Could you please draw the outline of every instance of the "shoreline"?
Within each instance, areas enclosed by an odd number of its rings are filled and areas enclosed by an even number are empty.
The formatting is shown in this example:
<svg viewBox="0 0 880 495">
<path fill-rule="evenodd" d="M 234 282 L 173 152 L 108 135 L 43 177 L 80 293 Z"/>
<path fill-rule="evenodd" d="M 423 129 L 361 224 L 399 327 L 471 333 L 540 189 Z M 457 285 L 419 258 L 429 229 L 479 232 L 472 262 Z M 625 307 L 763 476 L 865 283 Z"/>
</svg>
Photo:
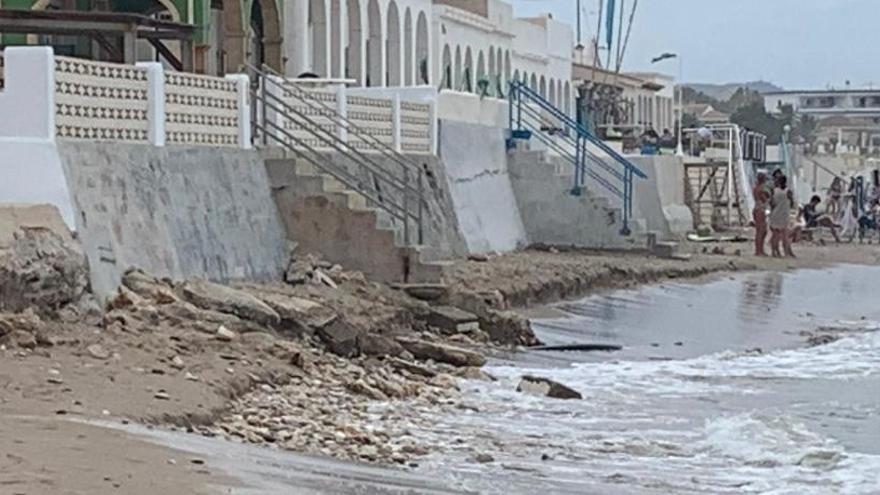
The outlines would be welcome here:
<svg viewBox="0 0 880 495">
<path fill-rule="evenodd" d="M 307 301 L 341 316 L 352 326 L 381 330 L 372 355 L 341 356 L 327 350 L 331 343 L 307 327 L 328 316 L 317 309 L 287 308 L 309 324 L 288 326 L 283 332 L 269 330 L 252 320 L 260 315 L 189 303 L 186 284 L 175 285 L 138 274 L 104 310 L 45 317 L 2 314 L 18 329 L 6 336 L 0 370 L 9 392 L 0 403 L 0 420 L 25 416 L 52 419 L 68 417 L 138 423 L 167 430 L 236 439 L 244 443 L 279 446 L 292 452 L 365 462 L 370 466 L 418 466 L 418 460 L 433 450 L 405 434 L 410 423 L 415 428 L 425 411 L 456 406 L 459 378 L 490 380 L 478 367 L 483 360 L 469 357 L 505 349 L 523 339 L 523 314 L 536 307 L 601 292 L 671 280 L 695 280 L 728 272 L 817 268 L 837 262 L 874 264 L 880 257 L 870 246 L 806 246 L 797 260 L 758 259 L 697 253 L 688 261 L 664 260 L 639 254 L 578 251 L 557 252 L 532 250 L 492 257 L 484 261 L 458 261 L 448 268 L 448 291 L 444 299 L 429 304 L 382 285 L 367 282 L 358 274 L 327 267 L 339 287 L 322 284 L 242 284 L 233 289 L 235 298 L 244 294 L 277 304 L 276 309 L 285 309 L 284 301 Z M 468 333 L 445 331 L 427 324 L 433 304 L 449 304 L 473 313 L 489 327 Z M 468 358 L 456 365 L 416 357 L 393 341 L 411 335 L 447 352 L 463 353 Z M 168 479 L 184 478 L 178 483 L 204 483 L 205 473 L 178 469 Z M 134 442 L 132 447 L 152 463 L 160 462 L 155 451 Z M 15 481 L 27 487 L 40 486 L 40 476 L 19 474 Z M 372 403 L 399 403 L 394 413 L 373 413 Z M 93 472 L 64 482 L 94 488 Z M 90 434 L 91 448 L 100 449 L 105 441 L 98 429 Z M 128 493 L 155 493 L 131 484 Z M 30 453 L 23 462 L 37 465 L 43 462 Z M 227 326 L 233 337 L 218 335 L 218 327 Z M 51 335 L 51 344 L 40 344 L 40 335 Z M 126 469 L 110 460 L 106 470 Z M 745 245 L 722 246 L 728 253 Z M 64 466 L 62 451 L 52 458 Z M 513 339 L 499 343 L 497 337 Z"/>
</svg>

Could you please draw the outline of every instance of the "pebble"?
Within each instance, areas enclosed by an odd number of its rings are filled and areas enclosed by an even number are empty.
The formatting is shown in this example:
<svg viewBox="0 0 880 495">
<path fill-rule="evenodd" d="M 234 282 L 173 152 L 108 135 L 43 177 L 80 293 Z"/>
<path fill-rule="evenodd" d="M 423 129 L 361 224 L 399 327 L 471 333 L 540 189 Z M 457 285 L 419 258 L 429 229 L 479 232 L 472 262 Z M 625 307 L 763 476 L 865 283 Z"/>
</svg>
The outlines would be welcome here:
<svg viewBox="0 0 880 495">
<path fill-rule="evenodd" d="M 216 336 L 217 340 L 223 341 L 225 342 L 229 342 L 233 340 L 237 337 L 237 334 L 223 325 L 220 325 L 217 331 Z"/>
<path fill-rule="evenodd" d="M 174 368 L 179 370 L 184 368 L 185 366 L 184 362 L 180 356 L 174 356 L 171 361 L 171 366 Z"/>
<path fill-rule="evenodd" d="M 106 360 L 110 358 L 111 354 L 99 344 L 92 344 L 87 347 L 87 351 L 90 356 L 96 359 L 102 360 Z"/>
<path fill-rule="evenodd" d="M 475 462 L 483 464 L 488 463 L 494 462 L 495 459 L 491 455 L 483 453 L 479 453 L 481 454 L 477 454 L 474 458 Z"/>
<path fill-rule="evenodd" d="M 191 381 L 199 381 L 199 377 L 189 372 L 186 372 L 184 376 L 186 380 Z"/>
<path fill-rule="evenodd" d="M 162 390 L 160 390 L 154 394 L 154 398 L 156 399 L 163 400 L 170 400 L 170 395 L 166 392 Z"/>
<path fill-rule="evenodd" d="M 63 384 L 63 380 L 61 377 L 57 376 L 51 376 L 47 378 L 47 382 L 54 384 Z"/>
</svg>

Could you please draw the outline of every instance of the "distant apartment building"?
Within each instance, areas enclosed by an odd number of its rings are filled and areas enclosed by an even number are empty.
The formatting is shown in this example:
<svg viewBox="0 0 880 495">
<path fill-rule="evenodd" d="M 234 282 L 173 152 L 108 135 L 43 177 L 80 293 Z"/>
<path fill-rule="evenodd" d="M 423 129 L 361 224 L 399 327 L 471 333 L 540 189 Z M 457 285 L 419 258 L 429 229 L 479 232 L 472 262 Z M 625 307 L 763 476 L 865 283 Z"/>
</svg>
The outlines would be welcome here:
<svg viewBox="0 0 880 495">
<path fill-rule="evenodd" d="M 818 122 L 817 142 L 822 148 L 852 153 L 867 154 L 880 154 L 880 90 L 866 89 L 845 89 L 843 90 L 817 90 L 769 92 L 763 95 L 765 108 L 768 113 L 779 115 L 789 107 L 797 114 L 813 116 Z"/>
</svg>

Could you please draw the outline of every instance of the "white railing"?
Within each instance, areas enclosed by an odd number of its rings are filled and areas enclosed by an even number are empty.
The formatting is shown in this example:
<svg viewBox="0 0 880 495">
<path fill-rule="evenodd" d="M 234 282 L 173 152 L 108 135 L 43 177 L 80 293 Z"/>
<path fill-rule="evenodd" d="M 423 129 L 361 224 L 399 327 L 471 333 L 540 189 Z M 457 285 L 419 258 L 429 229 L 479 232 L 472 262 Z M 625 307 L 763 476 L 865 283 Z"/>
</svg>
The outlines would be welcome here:
<svg viewBox="0 0 880 495">
<path fill-rule="evenodd" d="M 55 57 L 55 120 L 56 136 L 60 138 L 147 143 L 149 134 L 148 109 L 148 90 L 147 71 L 139 67 L 90 61 L 63 57 Z"/>
<path fill-rule="evenodd" d="M 250 127 L 249 83 L 247 75 L 232 75 L 222 78 L 165 71 L 160 63 L 142 63 L 134 66 L 55 56 L 49 47 L 9 47 L 3 52 L 2 63 L 3 90 L 0 94 L 0 115 L 14 115 L 16 119 L 0 119 L 0 137 L 105 141 L 165 146 L 166 142 L 175 145 L 251 148 Z"/>
</svg>

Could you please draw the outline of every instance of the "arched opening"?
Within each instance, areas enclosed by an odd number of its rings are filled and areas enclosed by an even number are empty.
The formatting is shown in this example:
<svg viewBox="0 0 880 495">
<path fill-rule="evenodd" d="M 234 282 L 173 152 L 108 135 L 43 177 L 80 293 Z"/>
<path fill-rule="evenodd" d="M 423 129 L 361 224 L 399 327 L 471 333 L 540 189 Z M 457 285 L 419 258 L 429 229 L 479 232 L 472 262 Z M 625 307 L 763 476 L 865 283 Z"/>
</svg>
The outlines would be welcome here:
<svg viewBox="0 0 880 495">
<path fill-rule="evenodd" d="M 392 0 L 389 4 L 387 18 L 386 52 L 387 62 L 387 86 L 394 87 L 401 86 L 402 79 L 401 78 L 401 44 L 400 21 L 399 12 L 396 3 Z"/>
<path fill-rule="evenodd" d="M 343 42 L 343 20 L 340 0 L 331 0 L 330 9 L 331 32 L 330 51 L 330 75 L 334 78 L 339 78 L 343 76 L 342 44 Z"/>
<path fill-rule="evenodd" d="M 557 107 L 561 107 L 564 113 L 568 114 L 568 109 L 564 107 L 563 90 L 563 85 L 560 79 L 556 84 Z"/>
<path fill-rule="evenodd" d="M 550 78 L 549 84 L 548 101 L 554 106 L 558 107 L 558 103 L 556 99 L 556 86 L 553 80 Z"/>
<path fill-rule="evenodd" d="M 309 0 L 309 21 L 311 37 L 311 62 L 310 66 L 313 73 L 325 78 L 328 74 L 327 46 L 327 23 L 324 0 Z"/>
<path fill-rule="evenodd" d="M 496 83 L 498 86 L 500 94 L 506 93 L 506 86 L 509 79 L 509 75 L 505 73 L 504 69 L 503 58 L 503 53 L 501 48 L 499 47 L 496 54 Z"/>
<path fill-rule="evenodd" d="M 520 75 L 519 70 L 516 70 L 514 73 L 513 77 L 513 81 L 520 81 Z"/>
<path fill-rule="evenodd" d="M 474 78 L 473 69 L 474 71 L 472 52 L 470 47 L 467 47 L 464 60 L 463 78 L 463 82 L 460 90 L 467 92 L 473 92 L 474 88 Z"/>
<path fill-rule="evenodd" d="M 416 69 L 417 73 L 416 80 L 416 84 L 431 84 L 431 65 L 429 45 L 429 31 L 427 18 L 424 12 L 420 12 L 418 16 L 416 28 L 416 48 L 415 52 L 416 60 Z"/>
<path fill-rule="evenodd" d="M 539 90 L 538 91 L 541 97 L 545 98 L 545 100 L 547 95 L 546 80 L 543 74 L 540 78 L 539 86 Z"/>
<path fill-rule="evenodd" d="M 411 10 L 408 6 L 405 11 L 404 30 L 404 84 L 407 86 L 412 86 L 414 81 L 413 46 L 413 23 Z"/>
<path fill-rule="evenodd" d="M 532 90 L 537 92 L 538 90 L 537 76 L 533 73 L 530 77 L 530 81 L 529 85 Z"/>
<path fill-rule="evenodd" d="M 463 80 L 462 67 L 462 57 L 461 50 L 460 46 L 457 46 L 455 56 L 454 81 L 454 88 L 457 92 L 462 89 Z"/>
<path fill-rule="evenodd" d="M 477 84 L 474 90 L 478 92 L 483 90 L 479 87 L 483 84 L 488 82 L 487 77 L 484 56 L 482 49 L 478 54 L 477 62 L 476 75 L 476 80 Z"/>
<path fill-rule="evenodd" d="M 383 86 L 385 82 L 384 79 L 384 73 L 385 69 L 383 61 L 382 20 L 380 8 L 377 0 L 370 0 L 367 13 L 368 21 L 367 56 L 366 64 L 367 72 L 367 86 Z"/>
<path fill-rule="evenodd" d="M 495 94 L 495 90 L 497 85 L 496 77 L 495 58 L 495 52 L 494 47 L 490 46 L 488 50 L 488 62 L 486 71 L 487 71 L 486 77 L 488 78 L 489 84 L 489 90 L 490 94 Z"/>
<path fill-rule="evenodd" d="M 442 79 L 441 86 L 446 89 L 453 89 L 453 71 L 451 50 L 449 45 L 445 45 L 442 57 Z"/>
<path fill-rule="evenodd" d="M 359 0 L 347 0 L 346 8 L 348 24 L 345 54 L 346 62 L 345 77 L 356 80 L 359 86 L 364 84 L 363 63 L 363 32 Z"/>
<path fill-rule="evenodd" d="M 510 52 L 506 50 L 505 55 L 504 69 L 505 75 L 505 79 L 509 81 L 511 76 L 511 72 L 512 68 L 511 63 L 511 59 Z"/>
</svg>

